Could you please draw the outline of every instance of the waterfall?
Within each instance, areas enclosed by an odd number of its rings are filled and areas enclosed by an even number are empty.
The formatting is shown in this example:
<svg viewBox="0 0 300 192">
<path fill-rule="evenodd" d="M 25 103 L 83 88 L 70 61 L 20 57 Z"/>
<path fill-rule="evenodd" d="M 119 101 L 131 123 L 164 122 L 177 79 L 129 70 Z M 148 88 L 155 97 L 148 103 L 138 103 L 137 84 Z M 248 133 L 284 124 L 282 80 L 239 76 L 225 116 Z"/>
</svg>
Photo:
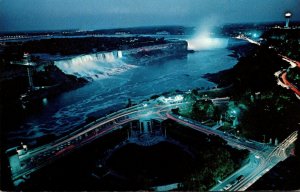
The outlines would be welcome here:
<svg viewBox="0 0 300 192">
<path fill-rule="evenodd" d="M 226 48 L 228 45 L 228 39 L 226 38 L 213 38 L 205 36 L 197 36 L 189 40 L 188 41 L 188 49 L 191 50 L 197 51 L 204 50 L 210 50 L 222 48 Z"/>
<path fill-rule="evenodd" d="M 65 73 L 88 79 L 95 79 L 104 78 L 113 75 L 121 73 L 135 67 L 135 66 L 125 63 L 122 59 L 123 56 L 122 51 L 116 51 L 114 52 L 98 53 L 86 55 L 78 56 L 67 60 L 63 60 L 55 61 L 55 65 Z"/>
</svg>

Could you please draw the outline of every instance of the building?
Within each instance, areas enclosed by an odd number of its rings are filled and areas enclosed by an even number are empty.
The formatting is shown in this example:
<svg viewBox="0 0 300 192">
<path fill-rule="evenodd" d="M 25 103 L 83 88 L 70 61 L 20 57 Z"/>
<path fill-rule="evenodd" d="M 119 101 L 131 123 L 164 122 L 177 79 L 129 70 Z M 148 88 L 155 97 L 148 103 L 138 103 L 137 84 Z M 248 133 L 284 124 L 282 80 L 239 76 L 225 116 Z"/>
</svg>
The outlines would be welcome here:
<svg viewBox="0 0 300 192">
<path fill-rule="evenodd" d="M 292 13 L 290 12 L 286 12 L 285 15 L 286 21 L 285 28 L 289 28 L 289 22 L 292 15 Z"/>
</svg>

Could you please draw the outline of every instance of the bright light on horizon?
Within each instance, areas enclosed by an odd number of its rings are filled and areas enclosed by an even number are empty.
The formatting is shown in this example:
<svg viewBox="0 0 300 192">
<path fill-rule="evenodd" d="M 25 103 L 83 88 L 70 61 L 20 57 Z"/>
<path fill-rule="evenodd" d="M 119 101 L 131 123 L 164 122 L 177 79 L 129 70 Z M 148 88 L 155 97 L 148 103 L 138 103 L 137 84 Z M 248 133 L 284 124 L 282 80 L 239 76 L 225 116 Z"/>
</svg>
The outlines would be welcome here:
<svg viewBox="0 0 300 192">
<path fill-rule="evenodd" d="M 220 38 L 213 38 L 206 36 L 198 36 L 192 39 L 188 40 L 188 49 L 191 50 L 199 51 L 200 50 L 209 50 L 221 48 L 225 48 L 228 44 L 228 39 Z"/>
<path fill-rule="evenodd" d="M 287 12 L 286 14 L 285 12 L 285 17 L 291 17 L 293 15 L 289 12 Z"/>
</svg>

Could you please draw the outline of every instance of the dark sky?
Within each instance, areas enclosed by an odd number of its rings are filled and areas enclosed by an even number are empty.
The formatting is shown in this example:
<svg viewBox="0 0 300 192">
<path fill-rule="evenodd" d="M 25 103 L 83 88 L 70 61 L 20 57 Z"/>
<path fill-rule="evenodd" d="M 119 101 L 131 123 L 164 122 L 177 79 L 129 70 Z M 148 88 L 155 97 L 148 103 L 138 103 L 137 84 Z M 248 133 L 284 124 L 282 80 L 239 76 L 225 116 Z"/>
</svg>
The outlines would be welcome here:
<svg viewBox="0 0 300 192">
<path fill-rule="evenodd" d="M 294 14 L 292 20 L 300 20 L 300 0 L 0 0 L 0 31 L 35 30 L 60 29 L 94 29 L 138 26 L 161 25 L 181 25 L 196 26 L 200 23 L 213 18 L 214 22 L 219 23 L 244 22 L 254 22 L 277 21 L 283 20 L 283 13 L 288 10 Z"/>
</svg>

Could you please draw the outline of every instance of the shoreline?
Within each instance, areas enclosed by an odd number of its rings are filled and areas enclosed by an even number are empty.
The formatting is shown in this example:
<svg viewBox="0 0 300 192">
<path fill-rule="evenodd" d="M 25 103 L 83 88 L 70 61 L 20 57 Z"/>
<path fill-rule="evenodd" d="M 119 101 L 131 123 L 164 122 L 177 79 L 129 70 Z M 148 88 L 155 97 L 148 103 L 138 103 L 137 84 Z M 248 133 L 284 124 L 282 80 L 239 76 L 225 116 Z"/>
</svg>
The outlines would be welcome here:
<svg viewBox="0 0 300 192">
<path fill-rule="evenodd" d="M 114 108 L 112 108 L 108 107 L 105 111 L 101 110 L 102 111 L 96 111 L 89 114 L 85 120 L 88 120 L 88 118 L 92 118 L 92 119 L 96 117 L 100 117 L 110 112 L 111 111 L 112 111 L 122 108 L 122 106 L 120 106 L 126 102 L 122 102 L 124 103 L 120 103 L 118 106 L 114 106 Z M 147 97 L 141 98 L 139 95 L 137 102 L 143 101 L 143 100 L 147 99 L 152 96 L 154 95 L 150 93 L 148 98 Z M 211 90 L 203 90 L 203 92 L 211 91 L 214 92 L 217 90 L 215 89 Z M 159 93 L 160 95 L 162 94 L 166 94 L 165 90 L 164 92 L 156 92 Z M 170 92 L 176 92 L 176 90 L 174 89 L 169 90 L 171 91 L 167 91 Z M 79 125 L 75 126 L 77 127 L 80 127 L 80 125 L 84 125 L 84 123 Z M 49 137 L 53 137 L 49 134 L 48 133 Z M 85 87 L 86 85 L 86 84 L 84 85 Z M 198 89 L 200 89 L 199 86 Z M 18 135 L 17 133 L 16 137 Z M 196 88 L 198 87 L 193 87 Z M 183 92 L 185 91 L 180 91 Z M 88 84 L 90 83 L 86 83 Z M 227 51 L 227 48 L 226 49 Z"/>
</svg>

